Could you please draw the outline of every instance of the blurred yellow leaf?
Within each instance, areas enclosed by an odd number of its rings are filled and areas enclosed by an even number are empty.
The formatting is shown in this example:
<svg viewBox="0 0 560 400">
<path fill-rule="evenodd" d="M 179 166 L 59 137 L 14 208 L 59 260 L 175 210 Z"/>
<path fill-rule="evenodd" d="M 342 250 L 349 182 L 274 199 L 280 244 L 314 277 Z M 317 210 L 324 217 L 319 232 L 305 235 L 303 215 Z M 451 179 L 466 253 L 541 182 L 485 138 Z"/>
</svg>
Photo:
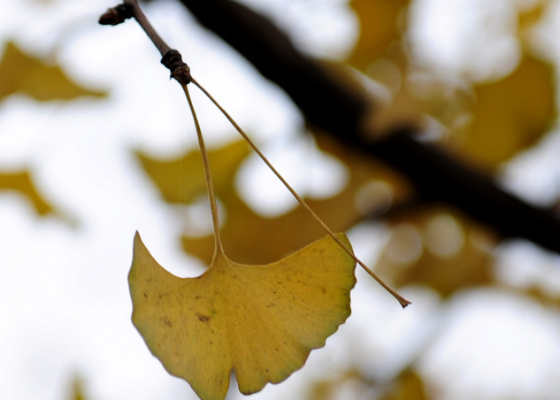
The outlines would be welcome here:
<svg viewBox="0 0 560 400">
<path fill-rule="evenodd" d="M 4 54 L 0 62 L 0 100 L 14 93 L 19 93 L 28 95 L 39 101 L 58 100 L 70 100 L 80 96 L 93 96 L 100 97 L 105 95 L 104 93 L 91 91 L 84 88 L 73 82 L 63 71 L 59 66 L 51 64 L 39 58 L 24 54 L 12 41 L 5 44 Z"/>
<path fill-rule="evenodd" d="M 420 376 L 407 368 L 399 377 L 396 383 L 396 387 L 388 393 L 380 398 L 379 400 L 428 400 L 429 398 L 426 394 L 423 381 Z"/>
<path fill-rule="evenodd" d="M 29 171 L 25 171 L 10 173 L 0 172 L 0 192 L 8 190 L 10 191 L 14 191 L 26 197 L 32 204 L 39 215 L 43 216 L 54 212 L 52 207 L 41 195 L 37 190 L 31 178 Z"/>
<path fill-rule="evenodd" d="M 427 396 L 424 383 L 421 377 L 408 367 L 389 383 L 383 381 L 379 381 L 372 376 L 370 371 L 363 371 L 355 366 L 351 366 L 347 369 L 340 372 L 335 376 L 313 382 L 306 397 L 307 400 L 326 400 L 347 399 L 404 400 L 427 400 L 431 397 Z M 374 395 L 374 393 L 383 393 L 380 395 Z"/>
<path fill-rule="evenodd" d="M 312 241 L 324 235 L 324 230 L 310 218 L 308 214 L 303 208 L 298 206 L 293 210 L 277 217 L 264 217 L 256 213 L 236 194 L 232 194 L 222 199 L 222 203 L 227 211 L 228 218 L 221 230 L 221 234 L 226 251 L 233 259 L 247 263 L 264 263 L 276 260 Z M 333 231 L 342 231 L 354 225 L 362 215 L 351 206 L 353 199 L 354 190 L 346 190 L 342 193 L 326 200 L 305 199 L 308 204 L 323 220 Z M 212 259 L 214 248 L 214 240 L 212 236 L 199 237 L 183 236 L 182 243 L 185 251 L 207 263 Z M 255 251 L 256 243 L 259 247 L 259 251 Z"/>
<path fill-rule="evenodd" d="M 378 266 L 381 274 L 392 277 L 393 282 L 398 286 L 413 284 L 423 284 L 429 286 L 446 297 L 463 288 L 491 283 L 493 255 L 489 250 L 493 243 L 490 237 L 479 228 L 457 214 L 444 209 L 417 209 L 392 221 L 392 234 L 378 261 Z"/>
<path fill-rule="evenodd" d="M 226 397 L 231 372 L 235 371 L 240 391 L 247 394 L 259 391 L 269 382 L 276 383 L 285 379 L 293 372 L 303 366 L 311 350 L 323 346 L 326 340 L 350 315 L 350 291 L 355 284 L 354 261 L 330 236 L 317 241 L 282 260 L 268 265 L 251 266 L 232 262 L 219 250 L 206 272 L 198 278 L 178 278 L 165 271 L 150 254 L 137 234 L 135 238 L 134 255 L 129 281 L 134 310 L 132 320 L 152 352 L 163 364 L 170 374 L 184 378 L 203 400 L 220 400 Z M 350 243 L 342 233 L 338 237 L 350 249 Z"/>
<path fill-rule="evenodd" d="M 420 131 L 433 130 L 434 126 L 428 127 L 427 123 L 437 121 L 445 132 L 450 131 L 457 133 L 463 132 L 468 120 L 468 112 L 466 111 L 472 102 L 472 96 L 460 87 L 455 87 L 448 83 L 441 80 L 436 76 L 428 74 L 421 74 L 416 72 L 410 75 L 402 77 L 403 81 L 392 93 L 390 101 L 385 104 L 380 103 L 378 111 L 371 114 L 366 122 L 373 132 L 386 132 L 401 126 L 408 126 Z"/>
<path fill-rule="evenodd" d="M 518 67 L 510 75 L 498 81 L 476 86 L 475 91 L 477 100 L 471 129 L 463 145 L 462 150 L 468 158 L 486 168 L 491 169 L 534 144 L 547 132 L 556 116 L 554 70 L 552 64 L 525 54 Z"/>
<path fill-rule="evenodd" d="M 241 199 L 231 183 L 229 191 L 223 191 L 220 199 L 228 217 L 220 231 L 228 254 L 234 259 L 241 262 L 259 264 L 274 261 L 323 236 L 324 230 L 310 218 L 305 210 L 299 206 L 288 212 L 275 217 L 265 217 L 258 214 Z M 333 231 L 345 231 L 362 220 L 370 213 L 374 213 L 378 210 L 385 211 L 393 202 L 397 202 L 408 196 L 408 189 L 402 186 L 396 176 L 380 166 L 347 150 L 341 149 L 342 146 L 332 143 L 325 137 L 317 136 L 318 142 L 321 148 L 342 159 L 350 167 L 348 181 L 342 191 L 332 197 L 324 199 L 306 199 L 307 203 Z M 184 235 L 182 241 L 185 251 L 209 263 L 213 257 L 214 247 L 214 240 L 212 236 L 196 237 Z M 388 194 L 384 196 L 385 191 L 376 197 L 375 182 L 383 189 L 393 183 L 394 190 L 387 188 Z M 214 174 L 216 181 L 222 181 L 220 177 Z M 257 243 L 260 251 L 253 251 Z"/>
<path fill-rule="evenodd" d="M 304 210 L 300 207 L 280 216 L 270 218 L 261 216 L 254 211 L 240 198 L 235 189 L 235 175 L 245 158 L 249 153 L 249 149 L 243 141 L 238 141 L 209 152 L 215 190 L 226 212 L 227 217 L 221 232 L 228 254 L 234 259 L 241 262 L 259 264 L 274 261 L 323 236 L 324 232 L 320 226 L 312 221 Z M 397 181 L 394 174 L 389 173 L 386 169 L 354 154 L 345 154 L 337 144 L 330 145 L 325 137 L 318 137 L 319 145 L 336 156 L 351 160 L 349 181 L 341 192 L 327 199 L 307 199 L 309 204 L 334 231 L 343 231 L 357 223 L 369 212 L 375 211 L 375 207 L 385 208 L 384 199 L 375 199 L 373 195 L 367 196 L 367 206 L 356 207 L 357 198 L 374 178 L 380 180 Z M 172 203 L 189 203 L 206 191 L 199 151 L 193 150 L 177 159 L 168 161 L 155 160 L 141 154 L 137 154 L 146 172 L 157 186 L 166 201 Z M 201 259 L 207 264 L 211 262 L 214 252 L 214 240 L 212 236 L 196 237 L 185 235 L 182 239 L 185 251 Z M 400 200 L 408 191 L 399 185 L 395 185 L 396 190 L 392 200 Z M 255 245 L 259 245 L 259 252 L 254 251 Z M 302 224 L 302 220 L 310 222 Z"/>
<path fill-rule="evenodd" d="M 549 9 L 550 1 L 548 0 L 539 0 L 535 4 L 528 8 L 524 10 L 520 10 L 518 17 L 518 29 L 521 34 L 535 26 L 542 18 Z"/>
<path fill-rule="evenodd" d="M 157 160 L 141 153 L 136 154 L 145 171 L 156 185 L 167 202 L 174 203 L 190 203 L 198 196 L 206 191 L 203 168 L 200 151 L 196 148 L 173 160 Z M 219 198 L 231 190 L 238 167 L 250 152 L 250 148 L 245 141 L 240 140 L 231 143 L 221 148 L 209 151 L 208 155 L 212 168 L 214 189 Z"/>
<path fill-rule="evenodd" d="M 79 376 L 75 377 L 72 385 L 72 389 L 71 394 L 69 398 L 71 400 L 87 400 L 85 393 L 83 381 Z"/>
<path fill-rule="evenodd" d="M 368 399 L 364 395 L 371 387 L 375 385 L 371 377 L 366 375 L 359 370 L 361 369 L 351 366 L 344 371 L 340 371 L 334 376 L 330 376 L 325 379 L 321 379 L 314 381 L 309 385 L 308 392 L 304 398 L 307 400 L 334 400 L 342 398 L 341 393 L 345 398 L 352 399 L 358 398 Z"/>
<path fill-rule="evenodd" d="M 410 0 L 352 0 L 349 5 L 355 12 L 359 20 L 360 26 L 360 35 L 352 53 L 347 60 L 349 64 L 362 71 L 365 72 L 372 61 L 380 57 L 385 51 L 389 45 L 399 39 L 401 35 L 401 29 L 399 29 L 399 17 L 401 13 L 410 2 Z"/>
</svg>

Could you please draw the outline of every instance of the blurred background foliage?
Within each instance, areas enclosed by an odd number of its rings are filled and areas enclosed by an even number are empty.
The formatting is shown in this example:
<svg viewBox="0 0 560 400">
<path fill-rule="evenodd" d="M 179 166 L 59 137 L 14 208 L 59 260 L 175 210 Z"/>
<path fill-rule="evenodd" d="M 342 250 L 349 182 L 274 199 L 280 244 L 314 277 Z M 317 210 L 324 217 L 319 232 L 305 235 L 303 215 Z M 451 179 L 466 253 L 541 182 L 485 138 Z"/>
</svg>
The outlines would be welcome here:
<svg viewBox="0 0 560 400">
<path fill-rule="evenodd" d="M 441 147 L 474 168 L 498 176 L 509 163 L 553 135 L 557 116 L 557 54 L 552 54 L 533 38 L 535 31 L 557 3 L 551 0 L 511 1 L 506 17 L 513 25 L 513 38 L 519 50 L 517 59 L 483 70 L 473 70 L 469 67 L 444 70 L 429 65 L 415 46 L 414 33 L 409 30 L 409 17 L 419 3 L 411 0 L 350 0 L 346 6 L 355 13 L 360 29 L 353 49 L 344 59 L 328 65 L 342 71 L 339 76 L 359 90 L 367 90 L 378 110 L 374 123 L 385 128 L 405 123 L 420 127 L 430 145 Z M 560 306 L 560 290 L 544 290 L 538 285 L 510 285 L 502 279 L 495 262 L 496 248 L 501 245 L 500 239 L 489 227 L 473 221 L 459 211 L 443 204 L 431 204 L 418 200 L 407 181 L 388 166 L 354 153 L 316 130 L 302 126 L 300 135 L 311 136 L 317 147 L 343 164 L 347 173 L 345 185 L 336 193 L 327 197 L 306 199 L 310 205 L 334 231 L 347 231 L 367 223 L 382 224 L 389 234 L 378 255 L 366 262 L 374 263 L 379 275 L 397 287 L 421 287 L 437 294 L 443 304 L 454 301 L 467 292 L 483 289 L 505 290 L 532 299 L 556 315 Z M 223 216 L 223 241 L 230 258 L 243 263 L 266 263 L 276 260 L 322 236 L 322 232 L 298 206 L 275 217 L 264 215 L 247 204 L 236 185 L 237 175 L 251 154 L 247 145 L 240 140 L 211 148 L 210 160 L 215 186 Z M 347 399 L 420 400 L 447 398 L 438 386 L 440 382 L 421 368 L 423 354 L 439 336 L 432 334 L 396 373 L 380 379 L 358 362 L 348 359 L 346 370 L 334 376 L 309 381 L 306 393 L 293 396 L 313 400 Z M 213 238 L 192 228 L 205 193 L 202 167 L 197 150 L 189 149 L 173 158 L 161 158 L 139 150 L 130 150 L 139 167 L 185 226 L 179 239 L 184 251 L 208 264 L 213 252 Z M 0 103 L 15 94 L 28 96 L 38 101 L 71 101 L 86 96 L 103 102 L 109 93 L 85 88 L 67 75 L 53 54 L 39 55 L 29 54 L 12 41 L 6 41 L 0 63 Z M 65 214 L 56 204 L 51 204 L 43 195 L 32 165 L 16 170 L 0 168 L 0 194 L 15 191 L 30 202 L 39 216 Z M 81 381 L 76 380 L 71 399 L 87 399 Z M 376 321 L 377 329 L 383 329 L 383 321 Z M 407 312 L 414 313 L 414 304 Z"/>
</svg>

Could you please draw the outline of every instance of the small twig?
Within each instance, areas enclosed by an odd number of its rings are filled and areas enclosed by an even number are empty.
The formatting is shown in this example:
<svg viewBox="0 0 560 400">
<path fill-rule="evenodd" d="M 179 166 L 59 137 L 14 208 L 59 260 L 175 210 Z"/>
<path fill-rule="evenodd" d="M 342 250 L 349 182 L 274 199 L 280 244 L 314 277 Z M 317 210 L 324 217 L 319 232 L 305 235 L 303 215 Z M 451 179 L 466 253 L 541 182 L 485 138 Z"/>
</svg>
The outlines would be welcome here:
<svg viewBox="0 0 560 400">
<path fill-rule="evenodd" d="M 159 51 L 163 57 L 171 49 L 155 30 L 139 6 L 138 1 L 136 0 L 124 0 L 124 4 L 131 7 L 133 16 L 138 23 L 142 28 Z"/>
<path fill-rule="evenodd" d="M 127 19 L 132 18 L 133 16 L 131 7 L 123 3 L 115 7 L 108 9 L 99 19 L 99 23 L 102 25 L 110 25 L 114 26 L 123 23 Z"/>
<path fill-rule="evenodd" d="M 139 6 L 138 0 L 124 0 L 123 3 L 106 11 L 99 19 L 99 23 L 103 25 L 117 25 L 130 18 L 134 18 L 145 32 L 162 56 L 161 63 L 169 69 L 171 73 L 171 78 L 175 79 L 182 85 L 188 84 L 191 80 L 190 69 L 187 64 L 183 62 L 181 55 L 178 51 L 170 48 L 153 27 Z"/>
</svg>

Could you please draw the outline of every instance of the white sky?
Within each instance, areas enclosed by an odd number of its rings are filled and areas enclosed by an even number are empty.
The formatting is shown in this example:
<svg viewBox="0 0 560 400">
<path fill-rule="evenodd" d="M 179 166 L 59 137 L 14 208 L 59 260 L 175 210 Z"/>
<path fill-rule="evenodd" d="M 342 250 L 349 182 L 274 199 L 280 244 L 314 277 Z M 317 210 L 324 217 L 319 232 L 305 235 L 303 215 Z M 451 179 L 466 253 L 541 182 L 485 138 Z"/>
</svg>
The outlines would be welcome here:
<svg viewBox="0 0 560 400">
<path fill-rule="evenodd" d="M 155 189 L 133 159 L 130 150 L 138 148 L 156 155 L 178 154 L 196 142 L 182 92 L 160 64 L 158 54 L 133 21 L 114 28 L 97 26 L 96 19 L 113 1 L 103 0 L 60 0 L 43 5 L 34 0 L 4 0 L 0 20 L 0 39 L 12 38 L 29 51 L 45 54 L 57 47 L 59 58 L 69 74 L 84 83 L 111 90 L 110 98 L 49 105 L 16 95 L 0 104 L 0 169 L 31 166 L 46 197 L 68 218 L 36 218 L 30 206 L 14 193 L 0 193 L 0 399 L 64 400 L 74 374 L 83 376 L 91 400 L 133 399 L 138 400 L 195 398 L 187 383 L 169 376 L 151 354 L 130 322 L 131 306 L 126 278 L 131 261 L 132 237 L 137 229 L 157 261 L 175 273 L 199 274 L 198 263 L 182 252 L 176 238 L 182 227 L 171 209 L 161 202 Z M 440 339 L 418 366 L 433 382 L 445 374 L 453 374 L 440 389 L 446 399 L 486 398 L 499 392 L 521 400 L 542 392 L 544 399 L 553 399 L 560 389 L 560 323 L 557 312 L 506 292 L 476 291 L 458 296 L 445 310 L 434 294 L 419 288 L 404 291 L 415 303 L 403 313 L 396 302 L 358 271 L 359 282 L 353 293 L 353 315 L 321 350 L 313 352 L 305 368 L 280 385 L 267 387 L 252 399 L 293 399 L 309 379 L 334 375 L 354 360 L 380 377 L 388 377 L 437 334 Z M 229 48 L 199 27 L 185 11 L 171 3 L 158 3 L 145 10 L 154 25 L 172 46 L 182 51 L 194 74 L 257 141 L 294 186 L 304 194 L 327 195 L 342 185 L 345 173 L 333 160 L 313 151 L 312 163 L 308 162 L 310 143 L 295 136 L 302 119 L 281 91 L 255 76 L 255 71 Z M 340 0 L 252 0 L 297 34 L 296 42 L 318 54 L 343 55 L 356 35 L 355 19 Z M 464 0 L 422 0 L 419 36 L 428 57 L 453 65 L 461 40 L 447 32 L 453 26 L 461 33 L 461 21 L 475 20 Z M 291 207 L 289 196 L 262 167 L 245 168 L 243 186 L 251 204 L 268 214 Z M 560 167 L 543 174 L 557 154 L 548 148 L 543 167 L 529 172 L 516 164 L 503 174 L 510 187 L 542 199 L 552 182 L 558 182 Z M 527 263 L 517 266 L 508 256 L 512 250 L 506 246 L 499 272 L 507 278 L 510 264 L 513 271 L 542 270 L 547 274 L 560 269 L 558 258 L 533 249 L 521 252 Z M 210 146 L 233 139 L 233 129 L 195 92 L 198 111 Z M 350 233 L 359 255 L 372 260 L 388 236 L 382 226 L 363 226 Z M 501 43 L 480 52 L 506 58 L 516 56 L 505 33 Z M 339 177 L 329 183 L 320 177 L 327 172 Z M 543 274 L 533 273 L 531 280 L 541 282 Z M 512 283 L 522 287 L 523 280 Z"/>
</svg>

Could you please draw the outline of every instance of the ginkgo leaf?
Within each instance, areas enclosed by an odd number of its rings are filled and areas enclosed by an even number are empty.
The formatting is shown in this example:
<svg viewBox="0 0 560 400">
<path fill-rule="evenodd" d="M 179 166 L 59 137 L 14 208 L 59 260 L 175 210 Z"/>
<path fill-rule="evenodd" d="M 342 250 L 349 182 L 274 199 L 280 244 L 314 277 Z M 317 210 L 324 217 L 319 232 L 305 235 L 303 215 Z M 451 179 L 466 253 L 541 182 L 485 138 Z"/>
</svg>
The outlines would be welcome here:
<svg viewBox="0 0 560 400">
<path fill-rule="evenodd" d="M 230 374 L 234 370 L 241 393 L 249 394 L 259 391 L 268 383 L 278 383 L 303 366 L 311 350 L 324 346 L 326 340 L 350 315 L 350 291 L 355 284 L 355 260 L 330 237 L 326 237 L 275 263 L 257 266 L 234 263 L 218 250 L 208 270 L 200 277 L 182 279 L 174 276 L 161 267 L 148 251 L 137 233 L 134 244 L 134 255 L 129 281 L 134 310 L 132 319 L 153 354 L 159 359 L 170 374 L 185 378 L 202 400 L 220 400 L 225 398 L 229 385 Z M 337 233 L 336 237 L 350 249 L 350 244 L 345 235 Z"/>
<path fill-rule="evenodd" d="M 518 28 L 519 34 L 523 34 L 526 31 L 532 28 L 541 21 L 543 17 L 546 13 L 550 11 L 549 6 L 551 5 L 549 0 L 538 0 L 536 3 L 532 4 L 526 9 L 521 9 L 518 16 Z"/>
<path fill-rule="evenodd" d="M 532 145 L 545 134 L 556 117 L 554 71 L 553 65 L 545 61 L 525 54 L 518 67 L 509 75 L 499 81 L 475 86 L 475 92 L 477 100 L 475 114 L 470 133 L 466 138 L 462 150 L 470 159 L 486 168 L 494 168 L 514 155 Z"/>
<path fill-rule="evenodd" d="M 32 204 L 39 215 L 43 216 L 54 212 L 53 208 L 43 197 L 38 191 L 32 179 L 29 171 L 26 170 L 18 172 L 0 172 L 0 191 L 14 191 L 26 197 Z"/>
<path fill-rule="evenodd" d="M 273 217 L 267 217 L 259 215 L 238 196 L 236 192 L 232 191 L 229 196 L 221 198 L 223 207 L 229 215 L 221 230 L 221 235 L 224 240 L 227 253 L 234 259 L 248 263 L 266 263 L 280 258 L 322 236 L 324 232 L 321 227 L 316 224 L 302 224 L 302 221 L 310 221 L 306 211 L 300 206 L 281 215 Z M 365 216 L 354 207 L 356 193 L 361 186 L 351 181 L 342 192 L 332 197 L 325 199 L 306 199 L 307 203 L 320 215 L 324 216 L 323 220 L 336 231 L 343 231 L 351 227 Z M 212 259 L 214 248 L 214 240 L 211 235 L 202 237 L 182 235 L 182 244 L 185 251 L 208 263 Z M 263 230 L 270 232 L 265 238 L 262 234 Z M 259 252 L 254 251 L 255 246 L 259 246 Z"/>
<path fill-rule="evenodd" d="M 222 175 L 231 176 L 232 171 L 236 172 L 243 159 L 239 159 L 236 163 L 230 163 L 228 168 L 212 168 L 214 180 L 217 184 L 216 191 L 221 190 L 219 195 L 223 208 L 228 216 L 220 230 L 227 253 L 231 258 L 244 263 L 258 264 L 271 262 L 280 258 L 323 236 L 324 232 L 318 224 L 302 224 L 302 221 L 310 220 L 305 210 L 300 206 L 278 216 L 268 217 L 258 214 L 240 197 L 235 189 L 233 179 L 227 185 Z M 320 148 L 341 160 L 349 167 L 348 181 L 342 191 L 330 197 L 322 199 L 305 198 L 308 204 L 324 221 L 333 231 L 345 231 L 369 216 L 376 209 L 385 209 L 393 203 L 399 203 L 409 196 L 410 191 L 394 172 L 366 157 L 362 157 L 348 150 L 321 134 L 317 134 L 316 139 Z M 184 234 L 181 239 L 184 250 L 207 263 L 211 262 L 214 250 L 214 240 L 212 235 L 198 236 Z M 374 195 L 366 195 L 367 187 L 374 181 L 388 182 L 391 200 L 388 204 L 381 199 L 376 200 Z M 192 168 L 184 178 L 189 186 L 196 169 Z M 270 232 L 265 236 L 261 235 L 263 230 Z M 253 251 L 255 247 L 259 248 L 258 252 Z M 165 198 L 165 192 L 161 189 Z"/>
<path fill-rule="evenodd" d="M 277 217 L 263 217 L 250 208 L 239 196 L 235 188 L 235 175 L 251 150 L 244 141 L 237 141 L 208 152 L 209 161 L 212 166 L 214 189 L 228 215 L 228 219 L 222 229 L 222 235 L 229 256 L 239 261 L 249 263 L 267 263 L 278 259 L 322 236 L 324 232 L 318 224 L 301 224 L 302 219 L 307 219 L 306 211 L 300 207 Z M 206 190 L 203 169 L 200 159 L 200 152 L 192 150 L 173 160 L 156 160 L 138 152 L 138 157 L 146 172 L 158 188 L 163 198 L 170 203 L 189 203 Z M 364 183 L 379 173 L 371 169 L 353 172 L 344 190 L 333 197 L 318 200 L 308 199 L 308 204 L 322 216 L 326 223 L 336 231 L 344 231 L 363 218 L 363 214 L 354 207 L 356 194 Z M 207 263 L 211 262 L 214 251 L 214 239 L 212 235 L 202 237 L 183 236 L 182 241 L 184 250 Z M 263 228 L 270 232 L 269 237 L 265 239 L 262 234 Z M 255 246 L 259 246 L 259 252 L 254 251 Z"/>
<path fill-rule="evenodd" d="M 164 199 L 171 203 L 190 203 L 198 196 L 206 191 L 206 186 L 200 152 L 197 148 L 173 160 L 158 160 L 141 153 L 136 153 L 145 171 L 156 185 Z M 234 178 L 240 165 L 250 152 L 249 146 L 243 141 L 239 139 L 220 148 L 211 150 L 207 153 L 212 166 L 215 192 L 220 197 L 232 190 Z"/>
<path fill-rule="evenodd" d="M 85 394 L 84 383 L 82 379 L 78 376 L 76 376 L 73 381 L 72 383 L 72 387 L 70 397 L 67 399 L 72 400 L 87 400 L 87 396 Z"/>
<path fill-rule="evenodd" d="M 106 95 L 104 93 L 88 90 L 80 86 L 72 81 L 59 66 L 49 63 L 39 58 L 28 55 L 24 53 L 12 42 L 8 42 L 5 47 L 3 56 L 0 62 L 0 100 L 14 93 L 20 93 L 28 95 L 39 101 L 58 100 L 70 100 L 80 96 L 94 96 L 98 97 Z"/>
<path fill-rule="evenodd" d="M 392 233 L 378 260 L 377 269 L 385 275 L 391 276 L 395 285 L 402 286 L 413 284 L 422 284 L 431 287 L 444 297 L 449 297 L 459 290 L 469 287 L 489 284 L 492 280 L 493 253 L 488 249 L 493 248 L 494 242 L 490 234 L 474 223 L 457 213 L 447 209 L 437 207 L 433 208 L 415 207 L 407 213 L 392 220 Z"/>
<path fill-rule="evenodd" d="M 380 400 L 428 400 L 429 398 L 426 393 L 425 383 L 423 382 L 422 377 L 410 369 L 407 369 L 402 372 L 398 378 L 395 386 L 387 393 L 380 398 Z"/>
<path fill-rule="evenodd" d="M 352 54 L 348 59 L 348 63 L 360 70 L 365 72 L 373 60 L 383 55 L 389 45 L 400 38 L 401 34 L 399 27 L 399 17 L 401 13 L 409 3 L 409 0 L 352 0 L 349 5 L 355 12 L 359 19 L 361 32 Z"/>
<path fill-rule="evenodd" d="M 340 398 L 340 393 L 344 393 L 346 398 L 355 398 L 360 396 L 365 392 L 364 387 L 375 385 L 371 377 L 364 374 L 355 365 L 349 365 L 346 370 L 338 371 L 336 375 L 324 377 L 315 381 L 311 381 L 308 385 L 306 396 L 302 397 L 308 400 L 332 400 Z"/>
</svg>

